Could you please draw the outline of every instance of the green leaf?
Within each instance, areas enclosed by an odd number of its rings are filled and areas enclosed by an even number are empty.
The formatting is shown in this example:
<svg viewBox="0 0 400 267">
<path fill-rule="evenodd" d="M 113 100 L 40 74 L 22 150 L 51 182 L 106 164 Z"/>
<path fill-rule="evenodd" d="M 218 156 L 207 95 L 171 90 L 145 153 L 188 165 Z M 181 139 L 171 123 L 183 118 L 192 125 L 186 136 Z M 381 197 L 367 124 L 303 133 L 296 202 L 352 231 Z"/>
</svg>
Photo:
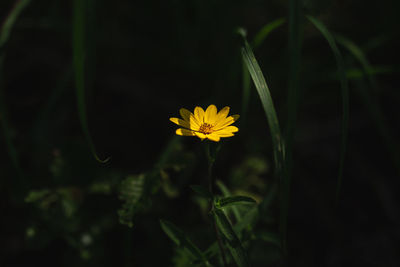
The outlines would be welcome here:
<svg viewBox="0 0 400 267">
<path fill-rule="evenodd" d="M 242 54 L 244 62 L 245 62 L 250 73 L 258 93 L 270 128 L 273 147 L 274 153 L 274 161 L 277 173 L 281 175 L 281 171 L 284 164 L 284 145 L 277 116 L 269 89 L 261 70 L 256 59 L 248 42 L 244 38 L 244 45 L 242 48 Z"/>
<path fill-rule="evenodd" d="M 119 194 L 119 197 L 124 203 L 118 211 L 119 219 L 121 224 L 124 224 L 130 227 L 134 226 L 133 225 L 132 220 L 136 213 L 141 210 L 144 206 L 143 199 L 144 197 L 146 176 L 143 174 L 139 174 L 141 175 L 127 177 L 126 179 L 122 181 Z"/>
<path fill-rule="evenodd" d="M 253 199 L 249 197 L 243 196 L 234 196 L 232 197 L 228 197 L 220 198 L 215 201 L 215 206 L 218 208 L 222 208 L 233 205 L 254 204 L 257 202 Z"/>
<path fill-rule="evenodd" d="M 231 192 L 229 190 L 222 181 L 218 180 L 216 180 L 216 184 L 222 193 L 224 197 L 228 197 L 232 196 Z M 237 207 L 234 205 L 229 208 L 231 208 L 237 222 L 241 220 L 241 216 L 239 211 Z"/>
<path fill-rule="evenodd" d="M 73 63 L 75 71 L 75 81 L 78 112 L 82 129 L 91 151 L 96 160 L 102 163 L 108 162 L 110 158 L 106 158 L 105 160 L 101 160 L 98 156 L 90 134 L 87 119 L 85 99 L 85 88 L 87 83 L 86 78 L 87 63 L 86 50 L 89 49 L 85 46 L 87 42 L 86 38 L 87 34 L 86 29 L 87 25 L 86 21 L 88 10 L 88 4 L 87 0 L 74 0 L 73 11 L 73 45 Z"/>
<path fill-rule="evenodd" d="M 281 211 L 280 226 L 283 244 L 283 248 L 286 252 L 285 248 L 287 216 L 288 210 L 290 181 L 289 180 L 289 171 L 287 170 L 286 153 L 283 137 L 281 133 L 280 126 L 269 89 L 258 63 L 247 41 L 244 37 L 244 45 L 242 49 L 243 60 L 245 61 L 258 93 L 269 125 L 272 141 L 275 170 L 275 174 L 281 185 Z"/>
<path fill-rule="evenodd" d="M 192 262 L 193 264 L 194 259 L 191 253 L 187 250 L 183 248 L 179 248 L 179 247 L 175 249 L 175 252 L 172 258 L 172 262 L 174 267 L 184 267 L 191 266 Z"/>
<path fill-rule="evenodd" d="M 260 31 L 256 34 L 252 43 L 253 44 L 253 48 L 255 49 L 261 45 L 270 33 L 286 22 L 286 19 L 284 18 L 279 18 L 269 23 L 262 27 Z"/>
<path fill-rule="evenodd" d="M 43 190 L 32 191 L 31 190 L 25 198 L 25 202 L 30 203 L 37 202 L 48 196 L 51 192 L 50 190 L 46 189 L 41 189 Z"/>
<path fill-rule="evenodd" d="M 204 187 L 199 185 L 191 185 L 190 188 L 196 193 L 200 196 L 205 198 L 208 199 L 213 199 L 214 197 L 211 192 Z"/>
<path fill-rule="evenodd" d="M 180 247 L 187 249 L 189 253 L 191 253 L 194 258 L 201 261 L 202 262 L 207 266 L 209 266 L 209 263 L 204 255 L 198 247 L 194 245 L 194 244 L 185 234 L 182 230 L 177 227 L 172 223 L 164 220 L 160 220 L 160 224 L 162 229 L 175 244 Z"/>
<path fill-rule="evenodd" d="M 234 231 L 231 224 L 226 216 L 221 209 L 214 209 L 213 212 L 214 218 L 216 222 L 218 228 L 227 242 L 227 245 L 234 260 L 239 267 L 250 266 L 247 257 L 246 253 L 243 247 L 241 242 Z"/>
<path fill-rule="evenodd" d="M 251 93 L 250 88 L 250 76 L 245 62 L 243 60 L 242 69 L 242 85 L 243 89 L 242 96 L 242 106 L 241 121 L 241 125 L 245 125 L 247 118 L 247 111 L 250 100 Z M 268 35 L 280 26 L 285 22 L 285 18 L 279 18 L 267 24 L 263 27 L 261 29 L 256 35 L 252 42 L 254 49 L 260 46 L 268 36 Z M 245 37 L 247 32 L 242 28 L 238 29 L 239 34 Z"/>
<path fill-rule="evenodd" d="M 343 58 L 337 46 L 334 38 L 323 23 L 317 19 L 311 16 L 306 16 L 314 25 L 321 33 L 327 41 L 335 57 L 337 65 L 339 78 L 341 83 L 342 105 L 342 114 L 341 137 L 341 142 L 340 155 L 338 175 L 337 182 L 336 199 L 336 203 L 338 203 L 340 195 L 341 186 L 343 177 L 343 172 L 345 156 L 347 147 L 348 135 L 349 108 L 349 89 L 344 62 Z"/>
</svg>

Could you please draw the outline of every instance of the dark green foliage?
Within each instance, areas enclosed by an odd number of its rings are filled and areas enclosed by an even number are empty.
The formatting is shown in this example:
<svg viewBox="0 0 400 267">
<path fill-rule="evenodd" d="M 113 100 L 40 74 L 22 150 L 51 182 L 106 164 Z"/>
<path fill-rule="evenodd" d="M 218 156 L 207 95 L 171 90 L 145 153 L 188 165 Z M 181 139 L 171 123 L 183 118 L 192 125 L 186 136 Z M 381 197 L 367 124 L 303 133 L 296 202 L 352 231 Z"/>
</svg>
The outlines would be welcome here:
<svg viewBox="0 0 400 267">
<path fill-rule="evenodd" d="M 199 261 L 206 266 L 210 266 L 205 256 L 198 247 L 194 245 L 192 241 L 183 233 L 183 231 L 178 228 L 173 224 L 170 222 L 162 220 L 160 220 L 160 224 L 163 230 L 176 245 L 188 251 L 191 255 L 194 260 L 192 260 L 192 262 L 195 260 Z"/>
<path fill-rule="evenodd" d="M 118 210 L 119 219 L 122 224 L 125 224 L 131 227 L 133 226 L 133 222 L 132 222 L 134 215 L 144 207 L 143 198 L 144 193 L 145 189 L 144 190 L 146 176 L 143 174 L 134 176 L 130 176 L 121 182 L 121 187 L 119 195 L 120 199 L 124 202 L 121 209 Z"/>
<path fill-rule="evenodd" d="M 231 224 L 226 216 L 223 211 L 217 208 L 213 212 L 219 231 L 220 230 L 226 241 L 226 243 L 236 264 L 241 267 L 245 266 L 249 266 L 249 264 L 245 250 L 241 242 L 233 229 Z"/>
<path fill-rule="evenodd" d="M 243 196 L 234 196 L 232 197 L 228 197 L 220 198 L 216 199 L 215 204 L 216 207 L 219 208 L 224 208 L 233 205 L 253 204 L 257 202 L 253 199 L 249 197 Z"/>
<path fill-rule="evenodd" d="M 400 224 L 397 206 L 399 167 L 398 117 L 399 29 L 399 1 L 334 1 L 330 0 L 250 1 L 119 1 L 115 3 L 93 0 L 55 1 L 0 0 L 0 228 L 0 266 L 177 266 L 297 266 L 395 266 L 400 261 L 395 244 L 399 243 L 395 226 Z M 234 137 L 224 138 L 217 143 L 175 135 L 175 126 L 167 119 L 179 116 L 179 108 L 206 107 L 211 104 L 230 107 L 230 114 L 240 114 L 240 119 L 233 124 L 240 129 Z M 106 156 L 112 156 L 106 164 L 101 164 Z M 334 206 L 336 189 L 338 202 Z"/>
</svg>

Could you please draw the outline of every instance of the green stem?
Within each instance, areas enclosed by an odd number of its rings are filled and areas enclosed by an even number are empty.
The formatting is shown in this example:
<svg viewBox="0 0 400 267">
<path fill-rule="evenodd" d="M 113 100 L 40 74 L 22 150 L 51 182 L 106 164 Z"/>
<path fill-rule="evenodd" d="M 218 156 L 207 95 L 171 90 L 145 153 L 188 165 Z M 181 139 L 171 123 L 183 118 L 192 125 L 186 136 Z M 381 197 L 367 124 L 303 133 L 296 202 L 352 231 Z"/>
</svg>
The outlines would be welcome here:
<svg viewBox="0 0 400 267">
<path fill-rule="evenodd" d="M 206 152 L 208 164 L 208 174 L 209 190 L 213 195 L 213 175 L 212 171 L 215 159 L 215 155 L 211 155 L 210 147 L 210 143 L 206 142 Z M 222 241 L 220 236 L 219 233 L 215 219 L 214 215 L 213 217 L 213 226 L 218 245 L 221 253 L 224 266 L 227 267 L 227 263 L 225 253 L 223 247 Z M 214 208 L 214 203 L 213 199 L 211 199 L 209 204 L 210 210 L 211 213 Z"/>
</svg>

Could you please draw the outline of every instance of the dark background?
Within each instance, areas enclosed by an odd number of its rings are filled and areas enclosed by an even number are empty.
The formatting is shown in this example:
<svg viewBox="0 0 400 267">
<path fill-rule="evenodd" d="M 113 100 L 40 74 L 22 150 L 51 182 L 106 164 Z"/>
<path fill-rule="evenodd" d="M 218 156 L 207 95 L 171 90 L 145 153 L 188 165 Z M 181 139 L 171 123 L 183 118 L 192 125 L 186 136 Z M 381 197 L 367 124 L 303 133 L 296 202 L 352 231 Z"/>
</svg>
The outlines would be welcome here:
<svg viewBox="0 0 400 267">
<path fill-rule="evenodd" d="M 289 14 L 289 1 L 211 1 L 207 0 L 141 1 L 89 1 L 87 37 L 87 75 L 92 84 L 86 88 L 86 109 L 91 136 L 101 158 L 112 157 L 107 164 L 99 164 L 93 157 L 81 128 L 77 110 L 72 53 L 72 35 L 73 1 L 32 1 L 17 19 L 6 47 L 2 72 L 3 110 L 0 120 L 7 118 L 9 128 L 0 132 L 0 266 L 42 266 L 47 263 L 53 266 L 174 266 L 175 246 L 161 230 L 158 220 L 164 218 L 180 225 L 203 250 L 214 240 L 201 201 L 193 197 L 189 184 L 206 184 L 206 163 L 199 139 L 186 137 L 174 139 L 175 126 L 167 119 L 177 116 L 180 107 L 193 110 L 196 105 L 216 104 L 218 109 L 228 105 L 233 113 L 243 115 L 237 124 L 240 130 L 236 136 L 225 140 L 216 165 L 216 176 L 236 192 L 245 192 L 260 201 L 274 182 L 271 139 L 266 118 L 254 86 L 247 114 L 242 114 L 242 65 L 237 27 L 245 27 L 249 41 L 267 23 Z M 360 47 L 375 71 L 376 87 L 363 75 L 351 75 L 351 70 L 361 73 L 362 67 L 347 50 L 340 46 L 348 72 L 350 91 L 350 124 L 348 146 L 339 205 L 335 209 L 335 197 L 340 153 L 341 97 L 334 56 L 325 39 L 307 19 L 301 17 L 302 41 L 299 101 L 295 136 L 289 222 L 289 253 L 291 266 L 397 266 L 400 262 L 397 246 L 400 240 L 398 197 L 399 162 L 398 135 L 400 91 L 398 87 L 399 55 L 399 0 L 371 1 L 308 0 L 302 2 L 302 14 L 310 14 L 322 21 L 332 33 L 347 37 Z M 270 34 L 255 52 L 269 86 L 281 125 L 284 131 L 288 109 L 287 96 L 289 59 L 288 42 L 288 24 L 286 23 Z M 157 185 L 134 216 L 132 229 L 120 223 L 117 212 L 124 204 L 119 198 L 122 180 L 133 175 L 147 174 L 159 169 L 156 163 L 172 139 L 173 150 L 162 167 Z M 248 248 L 254 266 L 280 266 L 280 253 L 275 244 L 257 241 Z M 267 216 L 256 228 L 261 232 L 277 232 L 278 204 L 276 200 Z M 18 157 L 19 169 L 13 164 L 4 137 L 7 130 Z M 4 21 L 16 1 L 0 1 L 0 19 Z M 26 201 L 26 196 L 47 190 L 45 196 Z"/>
</svg>

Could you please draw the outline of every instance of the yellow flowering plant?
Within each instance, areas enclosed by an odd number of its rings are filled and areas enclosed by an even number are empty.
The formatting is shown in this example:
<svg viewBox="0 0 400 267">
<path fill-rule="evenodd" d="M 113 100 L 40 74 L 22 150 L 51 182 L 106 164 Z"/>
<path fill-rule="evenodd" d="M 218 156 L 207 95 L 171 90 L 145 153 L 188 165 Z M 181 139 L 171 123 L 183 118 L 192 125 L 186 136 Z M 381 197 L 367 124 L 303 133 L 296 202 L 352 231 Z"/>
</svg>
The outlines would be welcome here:
<svg viewBox="0 0 400 267">
<path fill-rule="evenodd" d="M 187 136 L 198 136 L 201 140 L 208 139 L 217 143 L 222 138 L 230 137 L 234 136 L 234 133 L 240 131 L 237 127 L 231 125 L 241 116 L 237 115 L 228 116 L 230 109 L 228 106 L 222 108 L 218 113 L 215 105 L 209 105 L 205 111 L 200 107 L 196 106 L 193 113 L 184 108 L 179 109 L 182 119 L 171 116 L 170 121 L 182 127 L 176 130 L 176 135 Z"/>
<path fill-rule="evenodd" d="M 235 205 L 245 202 L 250 203 L 256 202 L 248 197 L 238 196 L 221 198 L 213 194 L 213 186 L 214 182 L 213 175 L 213 167 L 217 153 L 221 146 L 221 144 L 206 142 L 204 143 L 208 164 L 208 189 L 196 184 L 190 187 L 200 196 L 205 198 L 209 201 L 210 213 L 213 219 L 213 228 L 216 236 L 221 258 L 224 266 L 228 266 L 228 262 L 224 250 L 223 238 L 226 240 L 232 254 L 233 259 L 241 266 L 248 266 L 246 254 L 241 244 L 239 239 L 234 232 L 232 226 L 226 216 L 222 211 L 223 207 L 227 205 L 226 203 L 232 203 Z M 231 125 L 239 119 L 239 115 L 232 115 L 228 116 L 230 109 L 227 105 L 218 112 L 216 105 L 209 105 L 205 111 L 201 107 L 196 106 L 193 113 L 184 108 L 180 108 L 180 114 L 182 118 L 171 117 L 170 121 L 182 127 L 176 130 L 176 135 L 187 136 L 196 136 L 202 140 L 207 139 L 218 143 L 223 138 L 232 137 L 235 133 L 239 131 L 238 127 Z M 171 223 L 162 221 L 161 225 L 166 233 L 174 240 L 177 238 L 171 234 L 175 228 Z M 200 261 L 206 266 L 210 266 L 208 260 L 203 256 L 199 254 Z"/>
</svg>

